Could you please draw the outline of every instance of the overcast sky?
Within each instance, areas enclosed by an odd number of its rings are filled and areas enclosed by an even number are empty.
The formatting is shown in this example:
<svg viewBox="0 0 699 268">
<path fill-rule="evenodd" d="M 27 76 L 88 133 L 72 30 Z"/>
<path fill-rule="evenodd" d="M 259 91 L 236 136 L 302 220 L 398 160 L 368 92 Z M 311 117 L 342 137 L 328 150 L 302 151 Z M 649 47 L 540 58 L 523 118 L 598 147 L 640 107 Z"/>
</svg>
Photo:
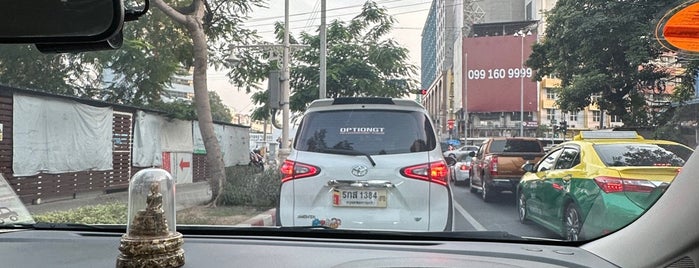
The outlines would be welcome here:
<svg viewBox="0 0 699 268">
<path fill-rule="evenodd" d="M 388 8 L 389 12 L 397 21 L 395 27 L 390 36 L 404 47 L 410 50 L 411 63 L 419 67 L 420 57 L 420 46 L 422 29 L 432 0 L 374 0 L 377 4 Z M 291 33 L 295 35 L 303 31 L 315 32 L 320 24 L 320 0 L 290 0 L 290 21 Z M 241 92 L 228 83 L 224 73 L 216 73 L 212 67 L 209 71 L 209 89 L 218 92 L 227 106 L 238 113 L 247 114 L 255 107 L 249 102 L 250 96 L 244 93 L 244 88 Z M 246 27 L 257 29 L 264 41 L 273 42 L 273 24 L 277 21 L 284 22 L 284 0 L 269 0 L 266 8 L 256 8 L 251 15 L 251 19 L 246 23 Z M 327 0 L 327 22 L 329 23 L 334 20 L 348 21 L 358 14 L 366 0 Z M 419 76 L 414 78 L 419 80 Z"/>
</svg>

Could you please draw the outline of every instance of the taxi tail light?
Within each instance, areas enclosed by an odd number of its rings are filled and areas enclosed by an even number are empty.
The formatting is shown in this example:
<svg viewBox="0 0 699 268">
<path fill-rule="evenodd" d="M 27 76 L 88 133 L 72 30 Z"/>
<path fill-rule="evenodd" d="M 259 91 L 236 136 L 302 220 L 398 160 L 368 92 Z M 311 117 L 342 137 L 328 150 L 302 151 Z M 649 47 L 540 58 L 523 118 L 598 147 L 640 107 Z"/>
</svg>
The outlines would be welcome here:
<svg viewBox="0 0 699 268">
<path fill-rule="evenodd" d="M 315 166 L 310 165 L 289 160 L 285 160 L 280 169 L 282 176 L 282 183 L 290 180 L 308 177 L 316 175 L 320 173 L 320 168 Z"/>
<path fill-rule="evenodd" d="M 463 171 L 469 170 L 470 167 L 469 166 L 464 164 L 465 165 L 461 165 L 459 169 Z"/>
<path fill-rule="evenodd" d="M 489 166 L 489 170 L 492 176 L 493 175 L 498 175 L 498 160 L 497 156 L 493 156 L 490 161 Z"/>
<path fill-rule="evenodd" d="M 626 179 L 611 177 L 602 176 L 600 177 L 596 177 L 594 180 L 599 187 L 606 193 L 625 192 L 643 192 L 647 193 L 652 191 L 656 187 L 651 182 L 646 180 Z"/>
<path fill-rule="evenodd" d="M 423 180 L 447 186 L 448 172 L 449 169 L 445 161 L 437 161 L 435 162 L 405 167 L 400 170 L 401 175 L 409 178 Z"/>
</svg>

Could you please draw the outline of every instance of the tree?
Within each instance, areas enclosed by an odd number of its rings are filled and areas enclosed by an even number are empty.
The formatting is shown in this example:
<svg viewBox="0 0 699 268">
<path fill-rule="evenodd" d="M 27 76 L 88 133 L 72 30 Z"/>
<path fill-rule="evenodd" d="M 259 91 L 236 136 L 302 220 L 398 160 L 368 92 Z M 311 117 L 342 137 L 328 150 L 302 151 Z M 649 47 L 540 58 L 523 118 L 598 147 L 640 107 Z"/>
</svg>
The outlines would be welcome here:
<svg viewBox="0 0 699 268">
<path fill-rule="evenodd" d="M 20 46 L 16 48 L 0 49 L 0 81 L 9 85 L 124 104 L 149 105 L 158 102 L 163 89 L 169 85 L 171 77 L 180 70 L 193 68 L 196 108 L 208 157 L 208 163 L 211 170 L 212 205 L 216 205 L 225 173 L 219 144 L 214 135 L 211 111 L 206 83 L 206 70 L 207 66 L 223 67 L 230 52 L 227 44 L 254 44 L 259 37 L 254 32 L 241 27 L 241 23 L 254 6 L 260 6 L 263 0 L 172 0 L 167 3 L 163 0 L 153 0 L 153 5 L 158 9 L 153 9 L 137 21 L 126 23 L 123 30 L 125 40 L 122 48 L 114 51 L 88 52 L 76 54 L 44 55 L 39 53 L 31 46 Z M 264 76 L 257 71 L 258 60 L 244 62 L 242 70 L 254 70 L 243 77 L 232 77 L 237 85 L 258 81 Z"/>
<path fill-rule="evenodd" d="M 542 42 L 534 45 L 532 54 L 526 64 L 537 70 L 537 79 L 553 74 L 562 81 L 557 104 L 562 110 L 570 112 L 583 109 L 591 104 L 597 104 L 599 108 L 612 115 L 620 116 L 625 125 L 642 126 L 658 124 L 659 121 L 654 122 L 652 114 L 659 111 L 653 100 L 668 98 L 665 85 L 670 75 L 668 69 L 655 60 L 665 52 L 653 37 L 656 17 L 664 8 L 664 4 L 651 0 L 611 1 L 601 0 L 559 0 L 547 17 L 547 30 Z"/>
<path fill-rule="evenodd" d="M 209 47 L 207 41 L 211 41 L 215 44 L 219 41 L 237 40 L 230 31 L 236 28 L 240 22 L 240 18 L 236 16 L 236 12 L 246 13 L 250 11 L 252 1 L 239 0 L 235 1 L 227 1 L 221 0 L 217 1 L 193 0 L 187 7 L 174 7 L 161 0 L 154 0 L 153 4 L 174 21 L 183 26 L 192 42 L 193 70 L 193 84 L 195 96 L 195 105 L 202 137 L 207 154 L 208 167 L 211 171 L 211 177 L 209 181 L 212 192 L 211 206 L 216 206 L 222 190 L 225 174 L 223 159 L 220 145 L 215 135 L 208 94 L 207 83 L 207 68 L 209 64 Z"/>
<path fill-rule="evenodd" d="M 10 86 L 50 92 L 60 94 L 81 96 L 98 94 L 89 90 L 95 82 L 96 76 L 93 72 L 89 72 L 89 65 L 85 64 L 82 56 L 73 54 L 41 54 L 35 49 L 33 45 L 23 45 L 12 44 L 0 46 L 0 81 L 4 84 Z M 92 77 L 92 82 L 88 79 Z"/>
<path fill-rule="evenodd" d="M 125 24 L 123 31 L 125 40 L 121 49 L 110 51 L 88 52 L 72 54 L 42 54 L 31 45 L 7 45 L 0 49 L 0 66 L 0 81 L 6 85 L 86 98 L 98 99 L 115 103 L 142 105 L 158 101 L 163 89 L 169 85 L 171 76 L 186 66 L 191 66 L 192 58 L 186 37 L 181 30 L 174 26 L 171 20 L 161 12 L 149 12 L 138 20 Z"/>
<path fill-rule="evenodd" d="M 168 116 L 179 119 L 186 120 L 197 120 L 196 108 L 191 101 L 177 100 L 175 101 L 166 103 L 161 101 L 151 103 L 148 108 L 150 108 L 166 112 Z M 212 91 L 208 93 L 212 114 L 212 119 L 217 122 L 232 123 L 232 116 L 229 108 L 224 105 L 219 95 L 216 92 Z"/>
<path fill-rule="evenodd" d="M 411 89 L 416 88 L 417 81 L 412 78 L 417 72 L 417 68 L 408 62 L 408 50 L 402 47 L 395 41 L 386 37 L 395 22 L 385 9 L 371 1 L 364 3 L 361 13 L 348 22 L 336 20 L 329 24 L 327 30 L 327 98 L 366 96 L 395 97 L 407 96 Z M 295 111 L 304 111 L 309 103 L 319 97 L 319 62 L 320 40 L 319 35 L 303 32 L 298 39 L 291 39 L 290 42 L 304 44 L 310 46 L 293 53 L 290 85 L 293 90 L 290 96 L 290 110 Z M 266 104 L 266 92 L 262 91 L 254 93 L 253 102 L 265 105 L 256 109 L 253 114 L 255 119 L 264 119 L 269 113 Z M 276 28 L 277 37 L 281 43 L 283 35 L 283 24 L 277 23 Z"/>
</svg>

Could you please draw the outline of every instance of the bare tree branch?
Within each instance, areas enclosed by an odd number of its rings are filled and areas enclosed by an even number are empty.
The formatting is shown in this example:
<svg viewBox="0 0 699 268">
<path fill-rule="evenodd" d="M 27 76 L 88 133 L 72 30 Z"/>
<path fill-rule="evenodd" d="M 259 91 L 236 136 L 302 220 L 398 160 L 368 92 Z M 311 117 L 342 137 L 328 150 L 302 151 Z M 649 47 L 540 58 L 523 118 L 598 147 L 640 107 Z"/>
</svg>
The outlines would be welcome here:
<svg viewBox="0 0 699 268">
<path fill-rule="evenodd" d="M 190 15 L 194 13 L 195 10 L 194 1 L 187 6 L 175 7 L 173 8 L 184 15 Z"/>
<path fill-rule="evenodd" d="M 156 6 L 167 15 L 173 19 L 175 21 L 182 24 L 186 24 L 187 20 L 186 15 L 183 14 L 173 8 L 167 4 L 162 0 L 153 0 L 153 4 Z M 194 4 L 190 5 L 194 7 Z"/>
</svg>

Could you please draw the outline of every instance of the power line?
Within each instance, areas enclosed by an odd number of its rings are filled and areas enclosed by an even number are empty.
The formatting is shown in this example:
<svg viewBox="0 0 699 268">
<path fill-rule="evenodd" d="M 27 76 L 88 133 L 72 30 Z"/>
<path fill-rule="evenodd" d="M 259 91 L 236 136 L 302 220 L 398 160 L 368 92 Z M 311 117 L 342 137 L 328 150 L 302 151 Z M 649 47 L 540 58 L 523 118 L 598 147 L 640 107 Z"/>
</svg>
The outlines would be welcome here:
<svg viewBox="0 0 699 268">
<path fill-rule="evenodd" d="M 427 11 L 431 9 L 423 9 L 401 12 L 389 15 L 394 16 Z M 399 8 L 418 5 L 425 4 L 431 4 L 431 2 L 424 2 L 422 3 L 414 4 L 410 4 L 406 5 L 390 7 L 391 8 Z M 310 25 L 312 26 L 296 27 L 290 27 L 290 29 L 296 30 L 303 29 L 314 26 L 318 27 L 320 25 Z M 349 13 L 337 15 L 333 15 L 332 17 L 337 18 L 344 16 L 351 15 L 355 15 L 358 13 L 354 12 L 353 13 Z M 259 25 L 246 25 L 246 27 L 255 27 L 266 26 L 269 24 L 263 24 Z M 270 33 L 275 31 L 273 30 L 267 30 L 263 31 L 259 31 L 258 33 Z M 451 5 L 446 5 L 443 7 L 450 7 L 461 6 L 461 4 L 455 4 Z M 307 21 L 305 20 L 298 20 L 294 21 L 289 21 L 292 22 Z M 455 27 L 448 27 L 451 28 L 457 28 Z M 419 29 L 414 29 L 417 30 Z"/>
<path fill-rule="evenodd" d="M 283 14 L 282 16 L 275 16 L 267 17 L 252 19 L 248 20 L 248 22 L 254 22 L 266 20 L 275 20 L 279 19 L 284 18 Z M 331 11 L 344 9 L 351 8 L 360 7 L 364 5 L 365 4 L 359 4 L 361 5 L 357 5 L 341 7 L 330 9 L 325 10 L 327 11 Z M 300 13 L 291 14 L 288 16 L 292 17 L 310 14 L 314 12 L 304 12 Z M 401 1 L 399 0 L 383 0 L 385 1 L 381 1 L 381 3 L 385 3 Z"/>
<path fill-rule="evenodd" d="M 317 17 L 318 11 L 318 10 L 320 7 L 320 0 L 316 0 L 311 16 L 308 19 L 303 31 L 306 31 L 307 28 L 312 26 L 313 23 Z"/>
<path fill-rule="evenodd" d="M 393 16 L 406 14 L 413 13 L 428 11 L 430 9 L 419 9 L 421 10 L 416 10 L 403 12 L 394 14 L 390 14 Z M 292 30 L 305 29 L 309 27 L 310 26 L 305 26 L 301 27 L 299 26 L 293 27 L 293 26 L 289 28 Z M 258 31 L 258 33 L 271 33 L 275 31 L 276 30 L 267 30 L 263 31 Z M 357 13 L 351 13 L 349 14 L 345 14 L 348 15 L 354 15 Z M 314 26 L 319 27 L 320 25 L 318 24 L 314 24 L 316 25 L 311 25 Z M 399 27 L 393 27 L 397 29 L 401 29 L 401 27 Z M 407 27 L 402 27 L 404 29 L 409 28 Z M 421 30 L 421 28 L 419 29 L 413 29 L 416 30 Z"/>
<path fill-rule="evenodd" d="M 386 7 L 387 9 L 400 8 L 428 4 L 432 2 L 420 2 L 422 3 L 417 3 L 402 5 Z M 331 15 L 327 15 L 328 18 L 336 18 L 344 16 L 353 15 L 357 15 L 357 12 L 351 12 L 353 13 L 335 14 Z M 326 11 L 347 9 L 362 6 L 364 5 L 357 5 L 353 6 L 349 6 L 340 8 L 328 9 Z M 253 27 L 268 26 L 270 23 L 263 23 L 265 24 L 260 24 L 244 25 L 247 27 Z M 290 20 L 290 23 L 295 22 L 300 22 L 307 21 L 307 19 L 298 19 L 296 20 Z M 264 20 L 275 19 L 279 19 L 284 17 L 282 16 L 276 17 L 269 17 L 264 19 Z M 262 21 L 263 19 L 256 20 L 252 19 L 243 23 L 252 22 L 258 22 Z M 316 11 L 311 11 L 313 12 L 309 12 L 299 13 L 300 14 L 311 14 Z M 394 2 L 399 0 L 391 0 L 390 2 Z"/>
</svg>

